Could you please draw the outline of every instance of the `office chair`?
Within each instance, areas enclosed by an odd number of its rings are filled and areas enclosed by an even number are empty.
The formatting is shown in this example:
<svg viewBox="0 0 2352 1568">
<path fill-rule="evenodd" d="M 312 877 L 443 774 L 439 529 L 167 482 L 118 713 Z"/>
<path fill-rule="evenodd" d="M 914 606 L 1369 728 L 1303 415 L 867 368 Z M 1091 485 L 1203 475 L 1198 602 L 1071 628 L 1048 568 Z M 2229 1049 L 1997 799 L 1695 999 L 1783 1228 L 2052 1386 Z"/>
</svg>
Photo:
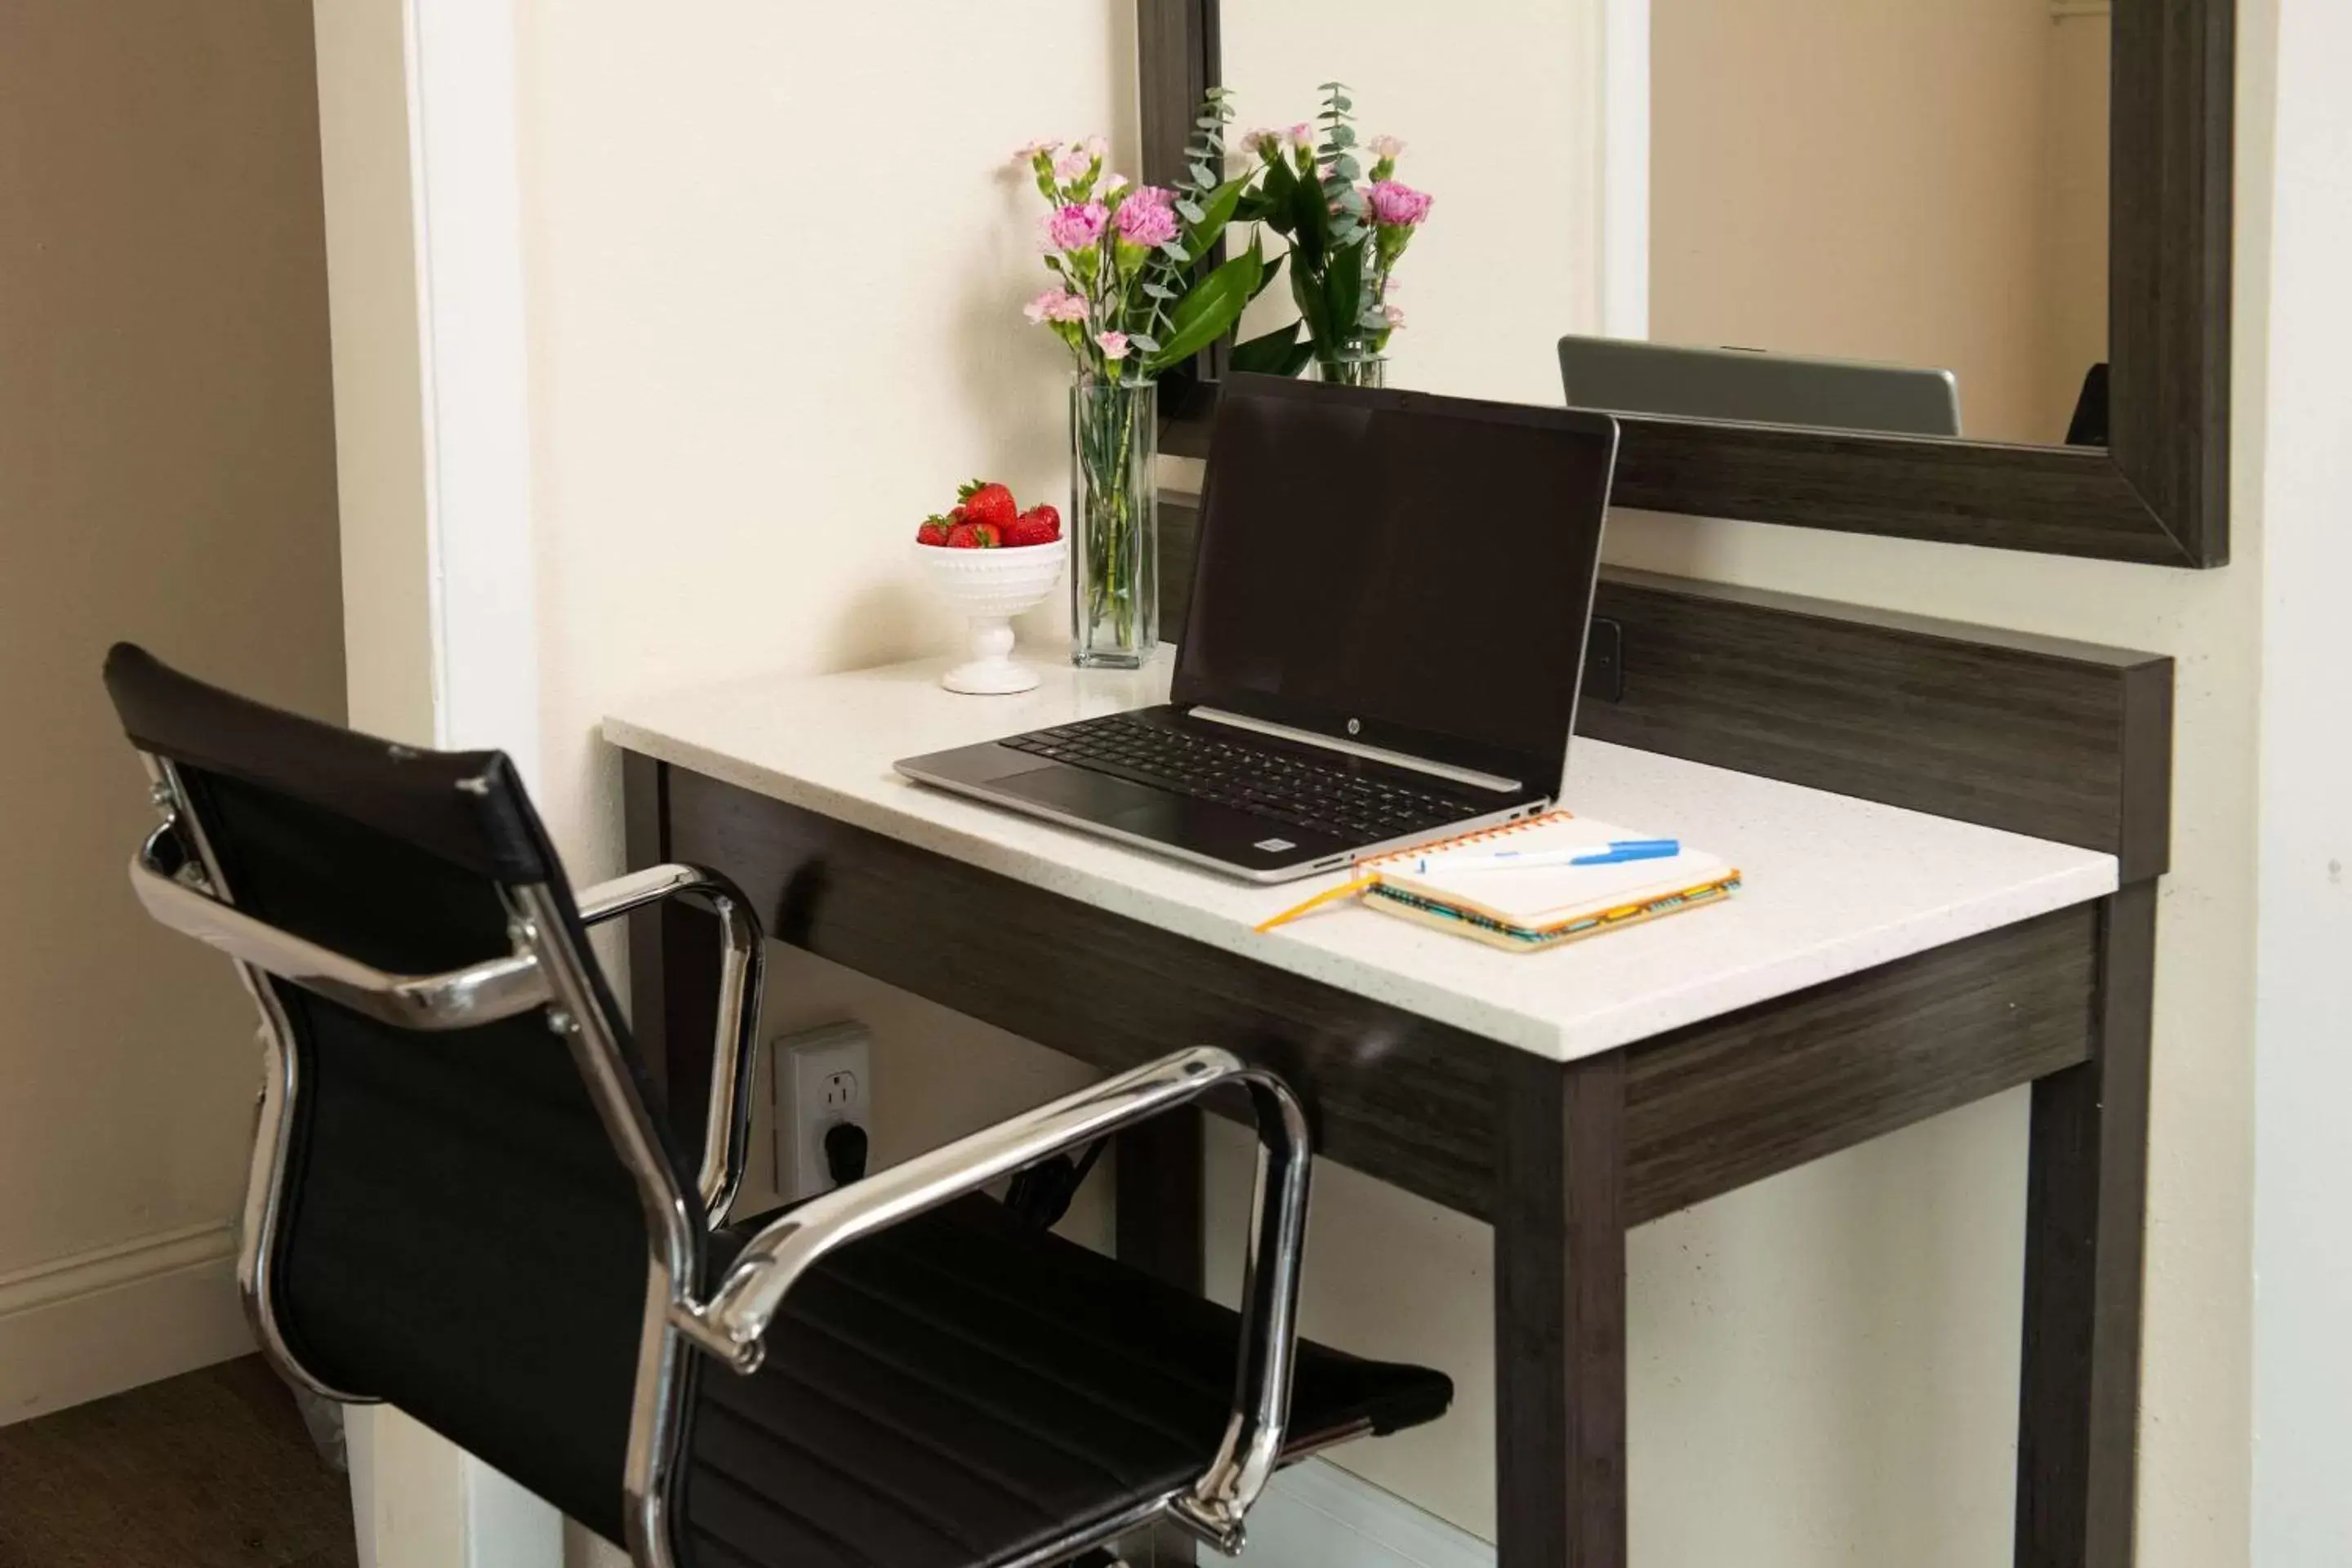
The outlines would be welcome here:
<svg viewBox="0 0 2352 1568">
<path fill-rule="evenodd" d="M 239 1280 L 262 1349 L 287 1376 L 333 1399 L 392 1403 L 655 1568 L 861 1563 L 903 1568 L 1055 1564 L 1163 1519 L 1229 1553 L 1241 1548 L 1244 1515 L 1277 1466 L 1329 1444 L 1434 1419 L 1452 1397 L 1439 1373 L 1359 1360 L 1294 1336 L 1310 1154 L 1301 1105 L 1279 1079 L 1213 1047 L 1180 1052 L 768 1217 L 719 1225 L 741 1176 L 761 957 L 757 918 L 723 878 L 679 865 L 642 870 L 575 896 L 505 755 L 419 751 L 289 715 L 194 680 L 125 644 L 108 658 L 105 679 L 163 820 L 132 862 L 135 890 L 154 917 L 228 953 L 260 1009 L 267 1075 L 244 1217 Z M 1247 1091 L 1261 1144 L 1241 1311 L 1218 1307 L 1017 1220 L 982 1185 L 1195 1100 L 1220 1085 Z M 689 1163 L 667 1128 L 584 933 L 595 922 L 677 896 L 708 900 L 724 931 L 715 1074 L 700 1161 Z"/>
</svg>

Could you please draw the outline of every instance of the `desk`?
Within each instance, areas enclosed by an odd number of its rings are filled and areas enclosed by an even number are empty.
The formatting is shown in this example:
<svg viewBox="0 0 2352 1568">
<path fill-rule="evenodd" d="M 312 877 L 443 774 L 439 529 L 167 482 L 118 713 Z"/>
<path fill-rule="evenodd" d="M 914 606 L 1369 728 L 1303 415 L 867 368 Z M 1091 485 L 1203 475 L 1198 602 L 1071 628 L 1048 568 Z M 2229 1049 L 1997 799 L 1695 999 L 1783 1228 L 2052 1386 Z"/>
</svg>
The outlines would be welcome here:
<svg viewBox="0 0 2352 1568">
<path fill-rule="evenodd" d="M 1307 1098 L 1320 1153 L 1495 1225 L 1500 1563 L 1507 1568 L 1621 1568 L 1624 1562 L 1624 1235 L 1629 1226 L 1979 1098 L 2035 1082 L 2018 1561 L 2084 1563 L 2092 1541 L 2129 1542 L 2128 1430 L 2137 1384 L 2138 1187 L 2120 1179 L 2145 1134 L 2110 1041 L 2144 1044 L 2153 882 L 2119 883 L 2117 855 L 1581 738 L 1572 750 L 1567 804 L 1611 820 L 1672 830 L 1742 865 L 1750 885 L 1733 900 L 1543 954 L 1510 955 L 1356 908 L 1261 935 L 1250 928 L 1322 882 L 1256 889 L 905 783 L 892 759 L 1156 700 L 1166 668 L 1125 675 L 1046 667 L 1038 691 L 1012 700 L 952 697 L 919 664 L 819 678 L 752 679 L 627 704 L 606 718 L 604 736 L 625 752 L 632 862 L 677 858 L 716 867 L 740 882 L 777 937 L 1108 1069 L 1210 1041 L 1268 1062 Z M 1121 1254 L 1197 1288 L 1200 1266 L 1198 1122 L 1165 1124 L 1120 1149 L 1118 1236 Z M 681 912 L 633 945 L 640 1037 L 677 1098 L 701 1092 L 694 989 L 665 976 L 705 961 L 709 935 Z"/>
</svg>

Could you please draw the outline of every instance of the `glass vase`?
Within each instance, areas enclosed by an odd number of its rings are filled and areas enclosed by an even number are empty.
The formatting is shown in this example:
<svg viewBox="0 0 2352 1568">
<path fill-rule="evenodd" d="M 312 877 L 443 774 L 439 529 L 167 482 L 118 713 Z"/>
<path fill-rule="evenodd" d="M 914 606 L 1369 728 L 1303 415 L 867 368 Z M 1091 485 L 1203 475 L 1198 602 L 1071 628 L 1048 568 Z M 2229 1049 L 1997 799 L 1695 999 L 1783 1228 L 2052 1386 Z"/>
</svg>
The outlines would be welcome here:
<svg viewBox="0 0 2352 1568">
<path fill-rule="evenodd" d="M 1336 355 L 1316 360 L 1318 380 L 1329 384 L 1376 388 L 1385 386 L 1386 358 L 1376 353 L 1344 352 Z"/>
<path fill-rule="evenodd" d="M 1155 384 L 1080 378 L 1070 391 L 1072 564 L 1071 568 L 1073 662 L 1081 667 L 1137 668 L 1150 656 L 1158 641 L 1157 542 L 1157 391 Z"/>
</svg>

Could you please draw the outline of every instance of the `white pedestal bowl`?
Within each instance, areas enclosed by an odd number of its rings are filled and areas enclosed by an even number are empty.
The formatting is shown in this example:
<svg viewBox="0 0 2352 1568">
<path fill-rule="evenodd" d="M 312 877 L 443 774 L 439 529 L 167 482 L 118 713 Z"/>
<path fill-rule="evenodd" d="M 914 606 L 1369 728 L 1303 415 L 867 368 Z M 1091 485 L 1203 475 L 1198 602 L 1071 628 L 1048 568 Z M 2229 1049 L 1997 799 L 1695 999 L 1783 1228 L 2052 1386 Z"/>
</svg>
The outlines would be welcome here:
<svg viewBox="0 0 2352 1568">
<path fill-rule="evenodd" d="M 969 659 L 950 668 L 940 679 L 949 690 L 971 694 L 1003 695 L 1030 691 L 1039 683 L 1037 675 L 1011 658 L 1015 640 L 1009 619 L 1040 603 L 1058 584 L 1066 561 L 1067 541 L 1062 540 L 1046 544 L 990 549 L 952 549 L 918 543 L 912 547 L 924 571 L 942 595 L 969 618 Z"/>
</svg>

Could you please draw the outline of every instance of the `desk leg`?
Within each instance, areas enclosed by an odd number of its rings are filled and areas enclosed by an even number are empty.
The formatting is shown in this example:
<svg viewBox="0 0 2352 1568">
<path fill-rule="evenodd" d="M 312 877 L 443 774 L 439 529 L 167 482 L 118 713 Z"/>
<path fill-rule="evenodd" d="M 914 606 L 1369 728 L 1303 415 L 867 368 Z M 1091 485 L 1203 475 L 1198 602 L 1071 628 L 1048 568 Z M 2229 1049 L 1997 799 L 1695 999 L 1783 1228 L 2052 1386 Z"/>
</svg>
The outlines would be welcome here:
<svg viewBox="0 0 2352 1568">
<path fill-rule="evenodd" d="M 717 986 L 722 942 L 719 921 L 709 911 L 670 900 L 627 917 L 632 1037 L 663 1104 L 656 1109 L 663 1114 L 690 1170 L 699 1162 L 707 1114 L 718 1004 Z M 635 869 L 669 860 L 666 765 L 634 752 L 625 753 L 625 819 L 627 864 Z"/>
<path fill-rule="evenodd" d="M 1627 1563 L 1626 1443 L 1626 1234 L 1622 1172 L 1623 1053 L 1614 1052 L 1566 1067 L 1517 1054 L 1504 1062 L 1496 1080 L 1496 1350 L 1498 1568 L 1624 1568 Z"/>
<path fill-rule="evenodd" d="M 1203 1126 L 1201 1110 L 1189 1106 L 1155 1119 L 1119 1135 L 1116 1142 L 1115 1253 L 1122 1260 L 1195 1295 L 1203 1289 Z"/>
<path fill-rule="evenodd" d="M 2092 1061 L 2036 1081 L 2032 1098 L 2015 1556 L 2019 1568 L 2127 1568 L 2133 1560 L 2155 904 L 2152 880 L 2126 886 L 2105 905 L 2096 1054 Z"/>
</svg>

